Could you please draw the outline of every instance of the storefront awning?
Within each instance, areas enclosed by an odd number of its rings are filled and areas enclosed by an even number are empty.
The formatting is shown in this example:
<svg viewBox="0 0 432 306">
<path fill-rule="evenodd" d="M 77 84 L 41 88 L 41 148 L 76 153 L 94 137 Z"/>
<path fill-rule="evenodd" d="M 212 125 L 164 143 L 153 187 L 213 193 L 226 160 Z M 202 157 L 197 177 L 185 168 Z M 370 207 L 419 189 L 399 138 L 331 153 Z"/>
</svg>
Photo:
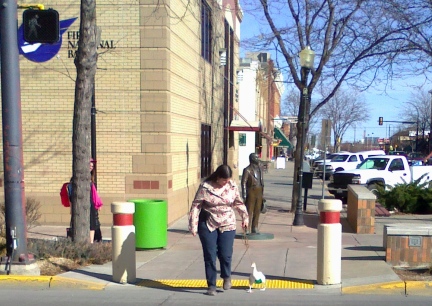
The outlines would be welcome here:
<svg viewBox="0 0 432 306">
<path fill-rule="evenodd" d="M 294 148 L 288 139 L 285 135 L 280 129 L 275 127 L 274 130 L 274 138 L 280 140 L 278 147 L 287 147 L 290 149 Z"/>
<path fill-rule="evenodd" d="M 247 121 L 247 122 L 243 120 L 233 120 L 231 123 L 230 127 L 228 129 L 231 131 L 248 131 L 259 132 L 261 129 L 261 125 L 259 121 Z"/>
</svg>

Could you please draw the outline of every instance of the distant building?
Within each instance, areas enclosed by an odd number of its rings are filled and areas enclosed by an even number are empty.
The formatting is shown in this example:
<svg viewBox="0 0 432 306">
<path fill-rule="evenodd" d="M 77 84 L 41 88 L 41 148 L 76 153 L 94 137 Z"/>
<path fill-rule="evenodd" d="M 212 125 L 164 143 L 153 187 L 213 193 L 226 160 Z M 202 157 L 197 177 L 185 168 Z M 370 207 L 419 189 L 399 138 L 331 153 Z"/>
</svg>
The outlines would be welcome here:
<svg viewBox="0 0 432 306">
<path fill-rule="evenodd" d="M 240 68 L 238 72 L 239 94 L 239 98 L 238 109 L 234 109 L 234 119 L 231 123 L 230 129 L 239 133 L 238 167 L 241 175 L 241 171 L 249 164 L 249 155 L 256 152 L 262 161 L 269 161 L 279 154 L 276 148 L 279 143 L 274 136 L 274 131 L 277 120 L 280 114 L 280 103 L 284 88 L 281 76 L 270 57 L 270 53 L 258 52 L 247 52 L 245 57 L 240 59 Z"/>
</svg>

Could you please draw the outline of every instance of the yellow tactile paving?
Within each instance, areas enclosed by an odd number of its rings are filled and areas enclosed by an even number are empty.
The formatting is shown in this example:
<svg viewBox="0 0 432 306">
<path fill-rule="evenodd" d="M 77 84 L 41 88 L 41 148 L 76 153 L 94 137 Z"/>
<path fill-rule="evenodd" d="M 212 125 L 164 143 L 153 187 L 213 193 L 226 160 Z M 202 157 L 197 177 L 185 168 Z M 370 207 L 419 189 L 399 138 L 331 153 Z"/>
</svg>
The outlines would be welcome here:
<svg viewBox="0 0 432 306">
<path fill-rule="evenodd" d="M 139 283 L 138 286 L 157 288 L 160 287 L 167 287 L 190 288 L 206 288 L 207 284 L 205 280 L 171 280 L 164 279 L 160 280 L 144 280 Z M 279 280 L 266 280 L 266 289 L 313 289 L 314 285 L 312 281 L 301 281 Z M 237 287 L 242 288 L 249 288 L 249 284 L 248 280 L 238 280 L 232 279 L 232 287 L 235 288 Z M 263 288 L 263 285 L 257 285 L 255 284 L 251 287 L 254 289 L 258 289 Z M 217 280 L 217 286 L 222 288 L 222 280 Z"/>
</svg>

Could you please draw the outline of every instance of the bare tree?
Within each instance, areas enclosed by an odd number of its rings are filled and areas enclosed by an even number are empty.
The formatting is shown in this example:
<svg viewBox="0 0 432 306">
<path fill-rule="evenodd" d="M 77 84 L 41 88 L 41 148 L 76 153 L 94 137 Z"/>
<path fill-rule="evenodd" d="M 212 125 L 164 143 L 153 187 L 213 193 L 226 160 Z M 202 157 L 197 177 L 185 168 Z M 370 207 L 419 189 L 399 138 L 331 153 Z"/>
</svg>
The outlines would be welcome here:
<svg viewBox="0 0 432 306">
<path fill-rule="evenodd" d="M 300 97 L 299 94 L 298 89 L 297 89 L 293 87 L 289 87 L 286 93 L 286 96 L 281 103 L 281 114 L 284 116 L 293 116 L 297 115 L 300 101 Z"/>
<path fill-rule="evenodd" d="M 360 93 L 353 91 L 347 91 L 340 88 L 331 99 L 326 103 L 322 109 L 322 116 L 327 119 L 330 119 L 332 126 L 334 142 L 334 152 L 338 152 L 340 150 L 340 146 L 343 137 L 348 128 L 360 122 L 366 121 L 370 118 L 370 114 L 368 111 L 367 105 Z"/>
<path fill-rule="evenodd" d="M 426 134 L 430 129 L 431 117 L 431 97 L 429 92 L 421 87 L 417 87 L 412 93 L 410 99 L 406 101 L 400 113 L 400 118 L 403 118 L 403 121 L 410 121 L 416 123 L 409 128 L 416 130 L 416 146 L 415 148 L 417 152 L 422 152 L 427 155 L 430 151 L 427 145 Z M 406 129 L 406 126 L 403 127 Z"/>
<path fill-rule="evenodd" d="M 409 31 L 405 33 L 409 52 L 403 58 L 410 68 L 409 72 L 416 76 L 430 68 L 431 64 L 430 58 L 432 55 L 432 42 L 430 38 L 432 33 L 431 30 L 430 23 L 432 19 L 432 0 L 389 0 L 388 4 L 391 8 L 392 19 L 396 20 L 400 26 L 407 28 Z"/>
<path fill-rule="evenodd" d="M 326 0 L 295 0 L 277 1 L 259 0 L 260 8 L 254 3 L 246 3 L 246 11 L 256 14 L 256 20 L 265 20 L 269 30 L 261 29 L 262 33 L 255 39 L 249 41 L 262 51 L 276 45 L 276 51 L 281 61 L 279 67 L 287 66 L 289 72 L 288 81 L 292 81 L 301 93 L 306 87 L 309 97 L 314 98 L 312 94 L 314 89 L 317 84 L 328 89 L 326 96 L 320 98 L 320 102 L 312 109 L 306 101 L 306 115 L 304 119 L 307 133 L 309 118 L 313 115 L 332 98 L 344 82 L 360 90 L 364 90 L 379 82 L 386 84 L 394 77 L 393 72 L 399 61 L 405 60 L 398 56 L 412 49 L 407 42 L 407 37 L 414 25 L 397 22 L 395 11 L 413 15 L 417 17 L 416 25 L 429 26 L 431 21 L 428 14 L 421 12 L 420 6 L 412 6 L 410 1 L 406 0 L 394 1 L 398 5 L 396 9 L 394 3 L 382 0 L 344 0 L 340 1 Z M 311 71 L 312 77 L 305 85 L 301 78 L 298 55 L 307 45 L 318 54 L 315 66 Z M 296 178 L 302 159 L 299 152 L 302 141 L 297 141 L 294 178 Z M 295 211 L 299 195 L 297 179 L 294 184 L 291 210 Z M 301 115 L 299 110 L 299 122 L 297 130 L 301 131 Z M 300 134 L 298 139 L 304 139 L 305 135 Z"/>
<path fill-rule="evenodd" d="M 75 91 L 73 126 L 73 160 L 72 195 L 71 199 L 72 205 L 72 216 L 73 238 L 76 241 L 89 241 L 90 221 L 90 187 L 91 179 L 89 165 L 90 160 L 91 130 L 91 103 L 93 92 L 96 70 L 97 56 L 96 0 L 81 0 L 80 17 L 80 34 L 75 61 L 77 72 Z"/>
<path fill-rule="evenodd" d="M 290 87 L 287 92 L 286 96 L 281 103 L 281 114 L 285 116 L 297 116 L 300 105 L 300 95 L 297 88 L 293 87 Z M 317 134 L 319 131 L 318 124 L 319 118 L 319 114 L 315 114 L 315 116 L 309 118 L 309 127 L 308 132 L 310 133 Z M 314 108 L 315 101 L 311 101 L 311 107 Z M 296 130 L 294 130 L 291 136 L 296 136 Z"/>
</svg>

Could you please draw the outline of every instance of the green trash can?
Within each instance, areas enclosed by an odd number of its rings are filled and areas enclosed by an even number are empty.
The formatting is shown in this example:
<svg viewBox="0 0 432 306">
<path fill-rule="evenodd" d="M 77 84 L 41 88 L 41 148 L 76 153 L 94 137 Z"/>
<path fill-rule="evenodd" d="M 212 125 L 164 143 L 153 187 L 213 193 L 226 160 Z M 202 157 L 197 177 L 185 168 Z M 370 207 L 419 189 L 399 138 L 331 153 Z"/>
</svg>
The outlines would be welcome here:
<svg viewBox="0 0 432 306">
<path fill-rule="evenodd" d="M 136 245 L 136 249 L 150 249 L 167 247 L 167 201 L 155 199 L 134 199 L 129 201 L 135 203 L 135 212 L 133 218 L 133 223 L 135 227 Z"/>
</svg>

